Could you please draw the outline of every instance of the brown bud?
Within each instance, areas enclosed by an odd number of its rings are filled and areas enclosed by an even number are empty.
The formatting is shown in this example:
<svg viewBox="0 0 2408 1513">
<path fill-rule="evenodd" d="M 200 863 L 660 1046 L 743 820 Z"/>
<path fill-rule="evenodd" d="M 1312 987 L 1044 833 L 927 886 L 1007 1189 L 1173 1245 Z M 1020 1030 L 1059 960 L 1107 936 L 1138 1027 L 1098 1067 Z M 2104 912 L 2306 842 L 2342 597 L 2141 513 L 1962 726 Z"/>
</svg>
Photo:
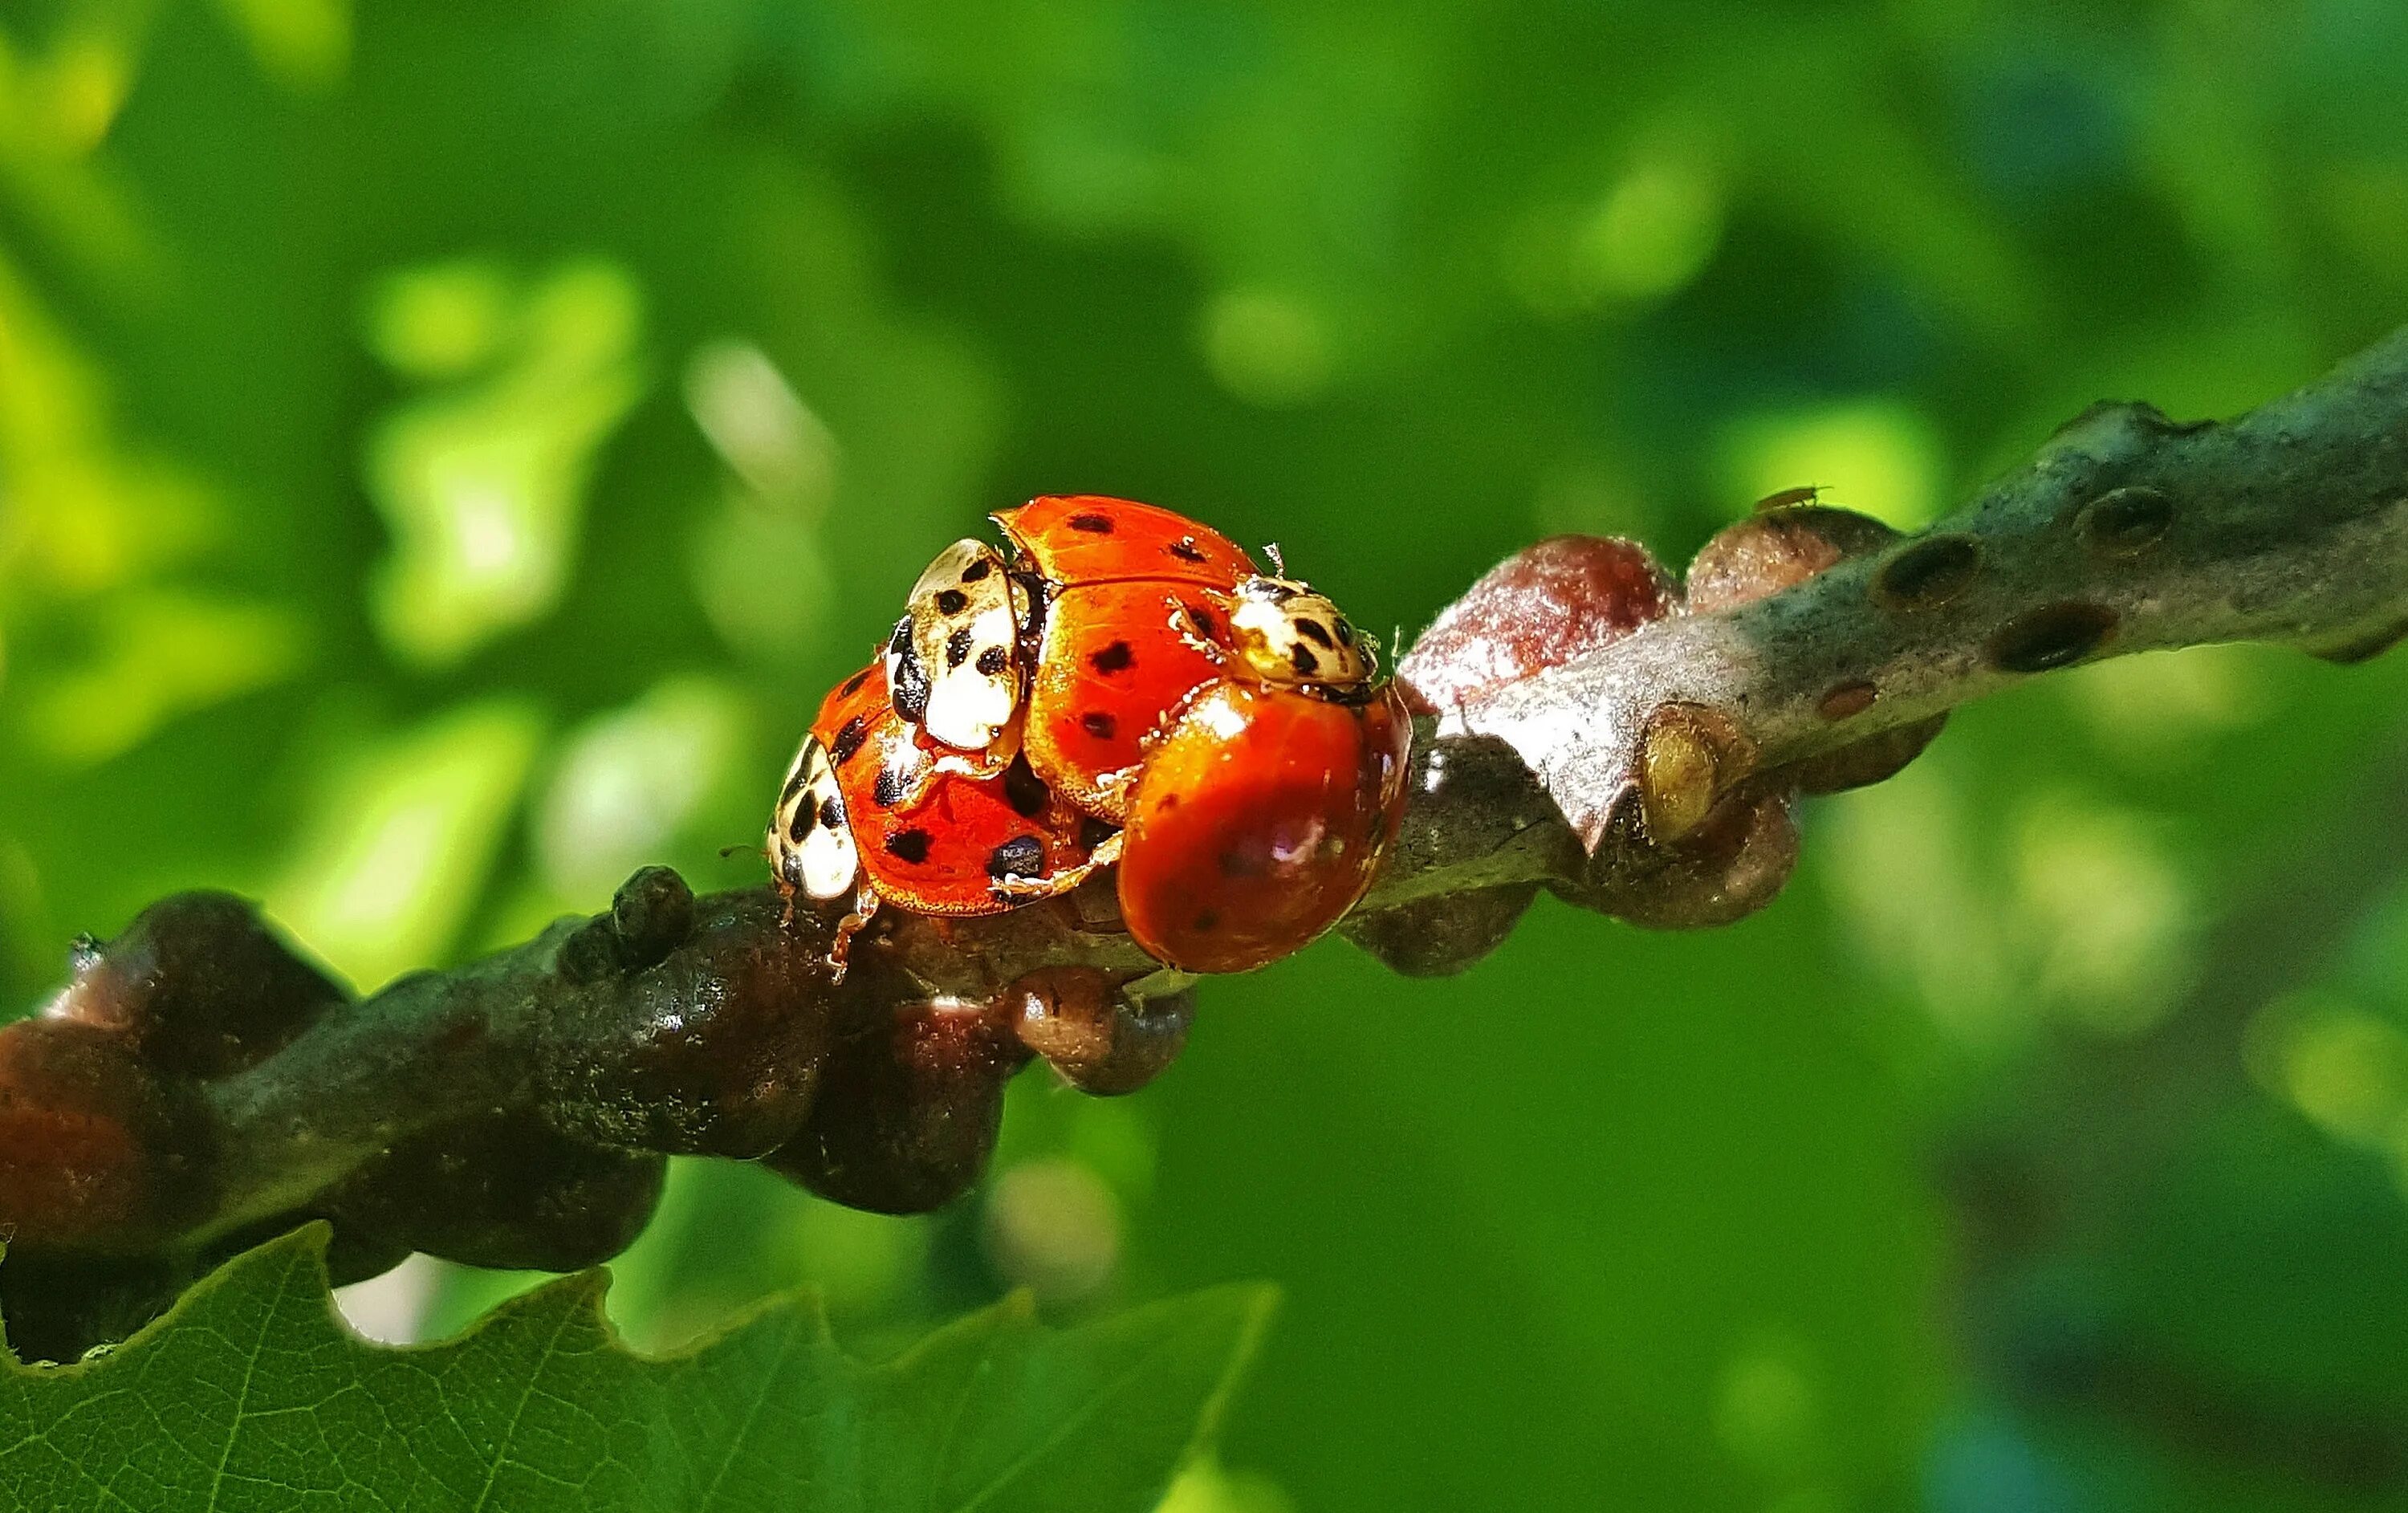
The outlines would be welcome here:
<svg viewBox="0 0 2408 1513">
<path fill-rule="evenodd" d="M 1652 929 L 1700 928 L 1730 923 L 1762 907 L 1778 894 L 1796 864 L 1799 840 L 1785 792 L 1744 792 L 1727 798 L 1684 841 L 1672 847 L 1650 842 L 1627 806 L 1618 810 L 1605 842 L 1597 851 L 1587 885 L 1551 884 L 1566 901 Z"/>
<path fill-rule="evenodd" d="M 562 1136 L 530 1114 L 512 1114 L 439 1131 L 405 1142 L 364 1167 L 313 1206 L 335 1221 L 337 1233 L 350 1243 L 381 1242 L 376 1249 L 417 1250 L 468 1264 L 511 1269 L 572 1270 L 606 1262 L 633 1243 L 658 1202 L 666 1159 L 652 1153 L 602 1149 Z"/>
<path fill-rule="evenodd" d="M 27 1249 L 74 1249 L 103 1243 L 113 1250 L 136 1250 L 163 1241 L 209 1206 L 211 1140 L 190 1087 L 161 1080 L 126 1037 L 87 1023 L 54 1018 L 16 1023 L 0 1035 L 0 1230 Z"/>
<path fill-rule="evenodd" d="M 1677 842 L 1705 821 L 1725 792 L 1748 774 L 1754 757 L 1746 740 L 1725 716 L 1702 706 L 1677 702 L 1658 707 L 1643 731 L 1634 769 L 1647 837 L 1659 846 Z"/>
<path fill-rule="evenodd" d="M 1415 977 L 1449 976 L 1464 971 L 1495 949 L 1506 938 L 1535 898 L 1537 883 L 1519 883 L 1421 900 L 1376 912 L 1359 912 L 1340 925 L 1341 934 L 1398 973 Z"/>
<path fill-rule="evenodd" d="M 900 1214 L 934 1210 L 968 1191 L 982 1172 L 999 1132 L 1004 1087 L 1028 1054 L 988 1006 L 945 1002 L 901 1010 L 895 1019 L 838 1041 L 801 1135 L 768 1157 L 766 1163 L 832 1201 L 872 1211 Z"/>
<path fill-rule="evenodd" d="M 1816 505 L 1796 505 L 1769 509 L 1728 525 L 1711 538 L 1693 560 L 1686 577 L 1687 606 L 1695 613 L 1718 610 L 1767 597 L 1800 583 L 1842 561 L 1879 550 L 1899 534 L 1882 521 L 1851 510 Z"/>
<path fill-rule="evenodd" d="M 115 1031 L 127 1036 L 145 1061 L 162 1071 L 211 1078 L 254 1064 L 287 1042 L 322 1010 L 347 1000 L 343 990 L 265 926 L 251 905 L 227 893 L 198 892 L 174 895 L 146 909 L 105 947 L 79 943 L 75 977 L 50 1006 L 50 1016 Z"/>
<path fill-rule="evenodd" d="M 1183 1049 L 1193 1020 L 1195 998 L 1192 987 L 1154 997 L 1135 997 L 1111 975 L 1091 967 L 1054 967 L 1033 972 L 1007 986 L 1000 998 L 1001 1010 L 1023 1045 L 1045 1059 L 1072 1085 L 1091 1094 L 1114 1095 L 1138 1091 L 1164 1070 Z"/>
<path fill-rule="evenodd" d="M 1625 539 L 1566 535 L 1542 541 L 1500 563 L 1441 613 L 1401 661 L 1397 672 L 1417 711 L 1426 713 L 1454 707 L 1478 692 L 1514 681 L 1616 640 L 1670 612 L 1676 603 L 1673 586 L 1644 547 Z"/>
</svg>

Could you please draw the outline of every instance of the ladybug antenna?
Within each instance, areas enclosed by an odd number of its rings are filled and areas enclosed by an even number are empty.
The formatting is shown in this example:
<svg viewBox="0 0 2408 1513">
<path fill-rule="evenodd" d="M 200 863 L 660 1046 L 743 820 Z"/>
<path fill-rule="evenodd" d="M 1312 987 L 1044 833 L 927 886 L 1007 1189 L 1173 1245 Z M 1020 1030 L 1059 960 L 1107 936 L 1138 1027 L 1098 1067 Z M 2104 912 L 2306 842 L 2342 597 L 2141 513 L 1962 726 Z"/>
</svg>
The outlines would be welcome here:
<svg viewBox="0 0 2408 1513">
<path fill-rule="evenodd" d="M 723 861 L 742 853 L 752 853 L 767 859 L 769 854 L 767 847 L 758 843 L 738 843 L 722 847 L 717 854 Z"/>
<path fill-rule="evenodd" d="M 1281 548 L 1276 541 L 1265 543 L 1265 553 L 1272 563 L 1275 577 L 1285 578 L 1287 575 Z"/>
</svg>

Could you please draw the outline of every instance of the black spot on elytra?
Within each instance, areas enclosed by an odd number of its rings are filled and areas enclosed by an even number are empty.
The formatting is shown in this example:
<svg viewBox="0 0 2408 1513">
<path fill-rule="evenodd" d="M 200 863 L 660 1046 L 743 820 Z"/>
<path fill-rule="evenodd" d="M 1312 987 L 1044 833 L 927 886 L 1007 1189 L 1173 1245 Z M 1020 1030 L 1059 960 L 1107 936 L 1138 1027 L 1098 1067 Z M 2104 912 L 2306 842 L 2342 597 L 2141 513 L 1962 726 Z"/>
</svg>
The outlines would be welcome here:
<svg viewBox="0 0 2408 1513">
<path fill-rule="evenodd" d="M 1032 835 L 1016 837 L 998 846 L 992 851 L 986 864 L 989 876 L 998 880 L 1010 877 L 1034 879 L 1040 877 L 1043 864 L 1043 847 L 1039 837 Z"/>
<path fill-rule="evenodd" d="M 968 660 L 973 638 L 970 629 L 966 626 L 955 629 L 949 636 L 946 648 L 946 661 L 948 668 L 957 668 Z"/>
<path fill-rule="evenodd" d="M 1008 804 L 1022 817 L 1033 819 L 1044 811 L 1050 797 L 1049 792 L 1042 780 L 1037 777 L 1024 756 L 1019 756 L 1007 767 L 1003 779 L 1003 791 Z"/>
<path fill-rule="evenodd" d="M 1005 648 L 998 646 L 991 646 L 981 652 L 976 660 L 975 666 L 981 674 L 991 678 L 1000 676 L 1006 669 L 1009 664 L 1009 653 Z"/>
<path fill-rule="evenodd" d="M 1072 529 L 1088 534 L 1104 535 L 1113 534 L 1114 526 L 1112 521 L 1107 516 L 1091 513 L 1082 513 L 1069 518 L 1068 524 Z"/>
<path fill-rule="evenodd" d="M 1134 656 L 1130 644 L 1125 640 L 1116 640 L 1090 655 L 1090 664 L 1098 673 L 1109 674 L 1125 671 L 1133 665 Z"/>
<path fill-rule="evenodd" d="M 959 577 L 959 581 L 963 583 L 975 583 L 986 578 L 995 567 L 992 559 L 981 558 L 963 570 Z"/>
<path fill-rule="evenodd" d="M 902 800 L 909 786 L 907 777 L 896 768 L 886 767 L 881 770 L 873 784 L 871 799 L 879 807 L 891 808 Z"/>
<path fill-rule="evenodd" d="M 948 616 L 958 615 L 968 607 L 968 595 L 957 589 L 945 589 L 939 592 L 935 596 L 935 604 L 939 612 Z"/>
<path fill-rule="evenodd" d="M 1092 710 L 1082 714 L 1080 721 L 1081 726 L 1088 735 L 1099 740 L 1110 740 L 1116 732 L 1116 721 L 1112 715 L 1104 711 Z"/>
<path fill-rule="evenodd" d="M 830 751 L 833 764 L 841 764 L 857 753 L 866 741 L 866 723 L 863 717 L 855 716 L 839 728 L 831 745 Z"/>
<path fill-rule="evenodd" d="M 1192 564 L 1202 564 L 1206 559 L 1206 555 L 1190 535 L 1168 545 L 1165 550 L 1169 555 Z"/>
<path fill-rule="evenodd" d="M 916 828 L 898 832 L 886 836 L 882 846 L 889 854 L 907 864 L 917 864 L 925 862 L 931 847 L 931 837 L 928 832 Z"/>
<path fill-rule="evenodd" d="M 1299 644 L 1292 648 L 1290 659 L 1293 667 L 1299 675 L 1309 676 L 1318 671 L 1320 666 L 1320 658 L 1309 648 Z"/>
<path fill-rule="evenodd" d="M 1195 915 L 1192 927 L 1198 933 L 1211 933 L 1218 929 L 1221 921 L 1216 911 L 1207 910 Z"/>
<path fill-rule="evenodd" d="M 1332 634 L 1318 621 L 1311 619 L 1299 619 L 1297 622 L 1297 629 L 1299 635 L 1325 649 L 1334 649 L 1335 643 Z"/>
<path fill-rule="evenodd" d="M 1091 852 L 1099 847 L 1114 834 L 1114 827 L 1105 821 L 1091 816 L 1083 816 L 1081 821 L 1078 836 L 1079 843 L 1082 848 Z"/>
<path fill-rule="evenodd" d="M 819 823 L 832 830 L 840 828 L 844 821 L 841 800 L 838 796 L 831 795 L 823 801 L 818 811 Z"/>
<path fill-rule="evenodd" d="M 857 693 L 869 678 L 871 669 L 864 668 L 847 680 L 840 689 L 840 696 L 849 697 Z"/>
</svg>

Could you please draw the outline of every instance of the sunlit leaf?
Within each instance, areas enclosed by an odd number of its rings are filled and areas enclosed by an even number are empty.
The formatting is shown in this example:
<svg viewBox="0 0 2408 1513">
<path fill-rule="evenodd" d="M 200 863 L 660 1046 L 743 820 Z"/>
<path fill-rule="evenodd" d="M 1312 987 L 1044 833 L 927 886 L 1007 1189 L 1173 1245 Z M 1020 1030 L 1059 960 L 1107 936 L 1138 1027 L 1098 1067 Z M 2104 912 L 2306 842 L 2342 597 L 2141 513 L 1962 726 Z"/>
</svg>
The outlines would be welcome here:
<svg viewBox="0 0 2408 1513">
<path fill-rule="evenodd" d="M 1038 1326 L 1025 1302 L 1010 1302 L 940 1330 L 895 1361 L 866 1366 L 840 1352 L 810 1298 L 784 1298 L 687 1355 L 646 1360 L 617 1345 L 599 1310 L 606 1274 L 584 1273 L 510 1302 L 460 1340 L 400 1352 L 366 1345 L 336 1324 L 322 1263 L 326 1232 L 318 1227 L 267 1244 L 230 1263 L 133 1341 L 72 1366 L 0 1366 L 0 1492 L 12 1506 L 47 1510 L 298 1509 L 321 1505 L 552 1513 L 932 1509 L 1149 1509 L 1213 1423 L 1271 1306 L 1263 1288 L 1217 1289 L 1059 1333 Z"/>
</svg>

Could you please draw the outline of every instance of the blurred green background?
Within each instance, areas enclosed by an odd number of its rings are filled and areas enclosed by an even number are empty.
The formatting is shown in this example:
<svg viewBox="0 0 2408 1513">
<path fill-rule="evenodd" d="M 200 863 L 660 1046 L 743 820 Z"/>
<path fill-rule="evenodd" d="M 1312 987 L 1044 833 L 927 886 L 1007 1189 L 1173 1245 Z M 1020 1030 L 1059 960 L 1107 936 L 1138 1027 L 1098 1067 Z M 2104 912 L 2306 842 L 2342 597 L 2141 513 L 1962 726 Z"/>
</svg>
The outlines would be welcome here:
<svg viewBox="0 0 2408 1513">
<path fill-rule="evenodd" d="M 863 659 L 931 550 L 1034 492 L 1103 491 L 1168 503 L 1286 556 L 1368 624 L 1413 629 L 1493 561 L 1547 532 L 1630 533 L 1675 562 L 1763 492 L 1803 483 L 1907 527 L 1936 517 L 2095 397 L 2148 397 L 2179 415 L 2229 413 L 2287 388 L 2408 318 L 2408 9 L 2390 0 L 1656 5 L 1023 0 L 984 7 L 867 0 L 7 0 L 0 50 L 0 1004 L 28 1006 L 60 976 L 66 944 L 184 886 L 246 891 L 359 986 L 517 939 L 657 859 L 710 888 L 760 881 L 749 844 L 818 692 Z M 1219 1278 L 1272 1277 L 1289 1300 L 1210 1474 L 1179 1490 L 1182 1513 L 1406 1507 L 2011 1511 L 2408 1506 L 2407 656 L 2351 671 L 2241 648 L 2111 663 L 1971 708 L 1899 780 L 1812 808 L 1798 883 L 1760 918 L 1711 935 L 1654 936 L 1542 903 L 1501 952 L 1462 979 L 1409 983 L 1336 941 L 1262 975 L 1211 984 L 1186 1060 L 1140 1098 L 1093 1102 L 1022 1078 L 995 1174 L 955 1211 L 904 1222 L 835 1210 L 746 1167 L 685 1165 L 613 1299 L 633 1338 L 673 1344 L 774 1287 L 815 1280 L 866 1353 L 1017 1284 L 1066 1317 Z M 446 1330 L 520 1282 L 415 1263 L 351 1302 L 388 1335 Z"/>
</svg>

